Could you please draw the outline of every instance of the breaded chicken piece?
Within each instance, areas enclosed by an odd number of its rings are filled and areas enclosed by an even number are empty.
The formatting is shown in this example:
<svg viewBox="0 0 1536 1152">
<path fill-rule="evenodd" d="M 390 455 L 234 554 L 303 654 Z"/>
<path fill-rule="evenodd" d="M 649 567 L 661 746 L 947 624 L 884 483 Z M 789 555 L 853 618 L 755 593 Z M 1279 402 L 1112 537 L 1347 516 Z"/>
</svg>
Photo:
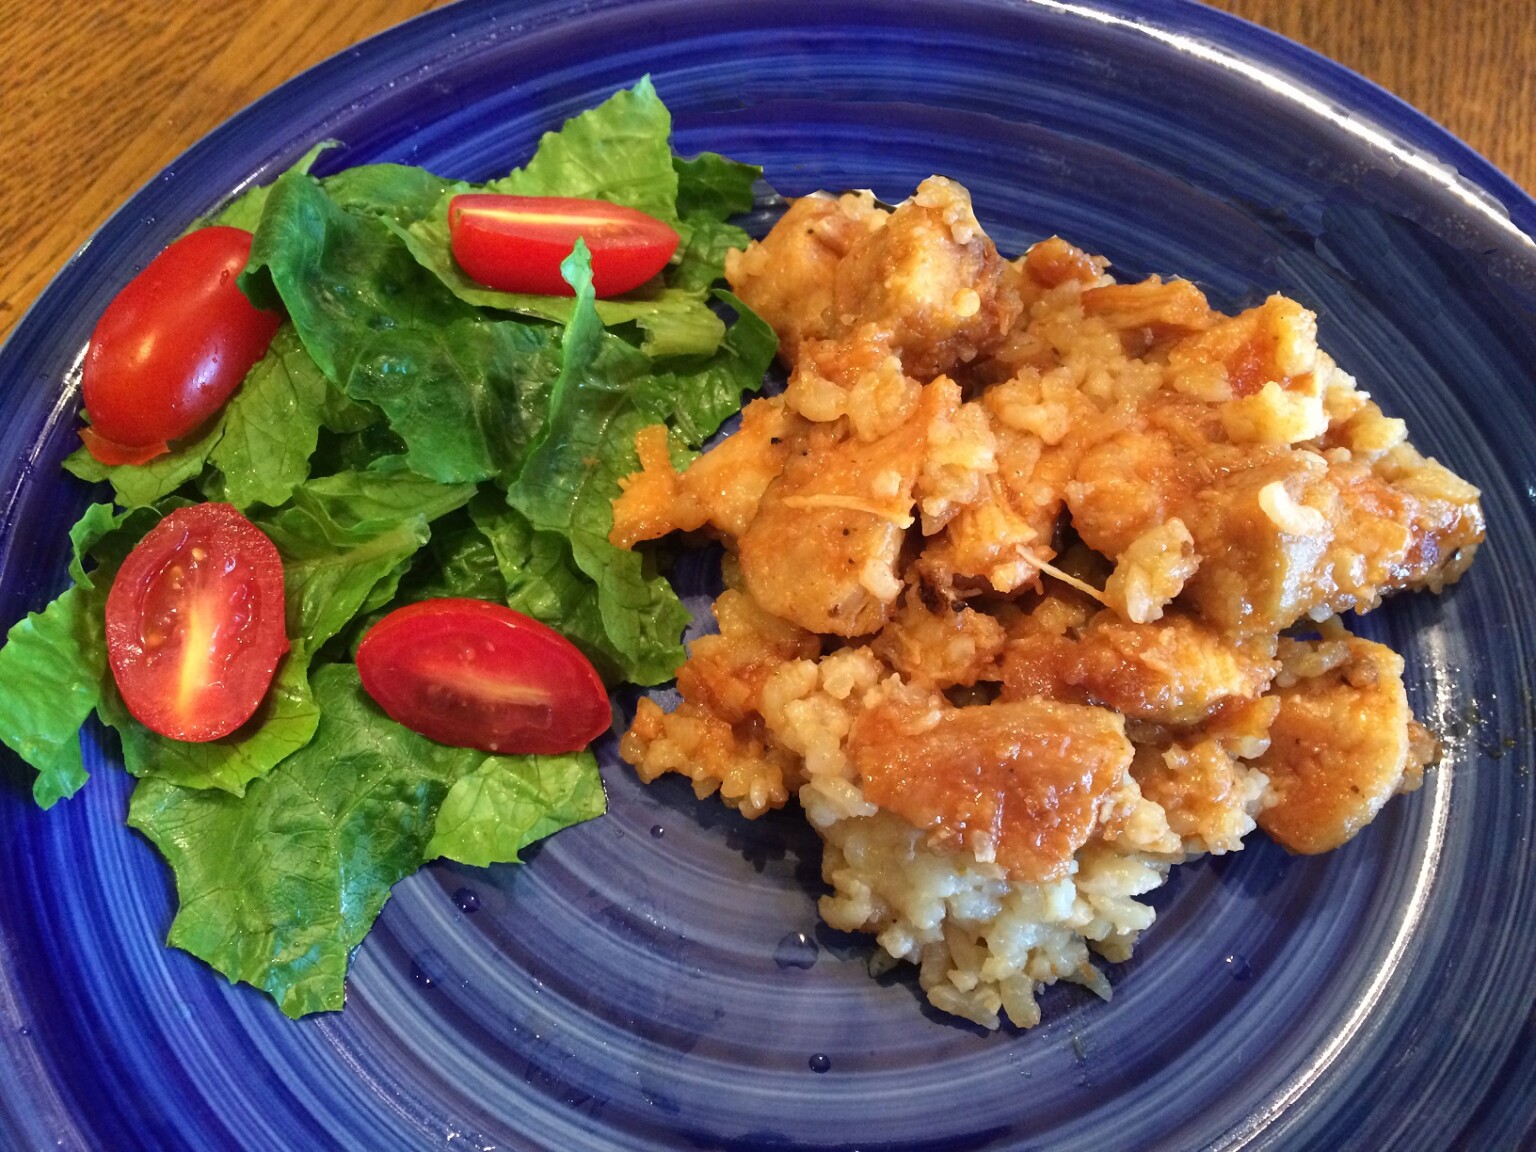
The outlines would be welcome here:
<svg viewBox="0 0 1536 1152">
<path fill-rule="evenodd" d="M 914 522 L 914 487 L 922 465 L 930 421 L 959 402 L 957 390 L 937 382 L 926 387 L 912 417 L 889 434 L 869 443 L 851 437 L 843 424 L 817 424 L 764 494 L 756 515 L 738 541 L 738 555 L 744 587 L 765 609 L 812 631 L 849 638 L 878 631 L 889 616 L 902 586 L 897 567 L 908 531 Z"/>
<path fill-rule="evenodd" d="M 1199 565 L 1183 589 L 1209 622 L 1238 634 L 1275 633 L 1304 618 L 1375 607 L 1386 593 L 1417 587 L 1438 588 L 1460 576 L 1484 536 L 1484 523 L 1476 489 L 1403 443 L 1367 463 L 1354 459 L 1348 450 L 1232 443 L 1219 428 L 1220 411 L 1197 401 L 1168 397 L 1146 408 L 1132 425 L 1086 451 L 1066 492 L 1074 527 L 1089 546 L 1113 558 L 1122 555 L 1143 533 L 1177 518 L 1187 527 Z"/>
<path fill-rule="evenodd" d="M 917 564 L 927 580 L 939 586 L 1010 593 L 1035 585 L 1042 565 L 1055 557 L 1053 542 L 1055 528 L 1062 506 L 1061 456 L 1046 452 L 1038 437 L 993 420 L 989 437 L 994 444 L 995 469 L 979 477 L 979 491 L 967 502 L 955 502 L 944 530 L 929 542 Z"/>
<path fill-rule="evenodd" d="M 1024 309 L 1020 271 L 1003 260 L 975 217 L 967 190 L 937 175 L 923 182 L 912 197 L 887 215 L 867 193 L 797 199 L 767 238 L 726 259 L 726 276 L 734 291 L 778 331 L 784 362 L 795 364 L 805 340 L 834 338 L 877 339 L 898 355 L 907 374 L 925 380 L 970 362 L 998 344 Z"/>
<path fill-rule="evenodd" d="M 822 193 L 795 199 L 765 239 L 752 241 L 745 250 L 728 252 L 725 264 L 726 277 L 734 292 L 778 333 L 780 358 L 787 364 L 795 363 L 803 340 L 825 338 L 834 330 L 833 294 L 836 269 L 853 245 L 861 238 L 884 227 L 889 216 L 868 191 L 835 197 Z"/>
<path fill-rule="evenodd" d="M 662 424 L 647 426 L 637 434 L 636 447 L 642 470 L 620 479 L 621 494 L 613 502 L 614 523 L 609 538 L 617 547 L 628 548 L 641 541 L 659 538 L 673 531 L 694 531 L 707 526 L 730 539 L 742 534 L 754 516 L 763 494 L 807 432 L 807 423 L 786 410 L 779 399 L 756 399 L 744 408 L 740 427 L 711 450 L 694 459 L 682 473 L 676 471 L 670 455 L 667 429 Z"/>
<path fill-rule="evenodd" d="M 1110 710 L 1036 699 L 957 708 L 919 692 L 897 692 L 867 707 L 854 721 L 847 744 L 849 758 L 857 768 L 864 797 L 929 833 L 928 842 L 942 851 L 964 846 L 982 860 L 994 860 L 1017 879 L 1038 883 L 1063 874 L 1098 822 L 1101 802 L 1121 782 L 1134 754 L 1121 717 Z"/>
<path fill-rule="evenodd" d="M 873 324 L 885 332 L 907 373 L 922 380 L 953 371 L 995 346 L 1023 311 L 1018 270 L 1003 260 L 975 217 L 967 190 L 937 175 L 922 182 L 913 196 L 895 209 L 885 227 L 856 241 L 836 270 L 833 296 L 834 334 Z"/>
<path fill-rule="evenodd" d="M 897 612 L 871 643 L 872 652 L 911 684 L 942 689 L 956 686 L 971 687 L 982 679 L 995 679 L 1000 673 L 999 661 L 1006 641 L 1006 630 L 992 615 L 969 608 L 964 602 L 922 583 L 915 587 L 909 586 Z"/>
<path fill-rule="evenodd" d="M 1341 846 L 1357 834 L 1393 795 L 1420 787 L 1424 768 L 1436 755 L 1436 741 L 1412 719 L 1402 679 L 1404 659 L 1385 646 L 1355 637 L 1314 642 L 1285 641 L 1281 652 L 1288 671 L 1274 693 L 1281 707 L 1269 730 L 1270 745 L 1256 764 L 1269 778 L 1272 803 L 1258 817 L 1260 824 L 1273 839 L 1295 852 L 1314 855 Z"/>
<path fill-rule="evenodd" d="M 1163 726 L 1187 727 L 1200 723 L 1225 704 L 1256 699 L 1266 690 L 1278 667 L 1273 658 L 1273 642 L 1259 639 L 1240 646 L 1194 616 L 1174 611 L 1155 623 L 1139 624 L 1123 620 L 1110 609 L 1096 613 L 1079 632 L 1057 633 L 1026 617 L 1018 623 L 1003 655 L 1004 699 L 1043 697 L 1109 706 L 1134 719 Z"/>
</svg>

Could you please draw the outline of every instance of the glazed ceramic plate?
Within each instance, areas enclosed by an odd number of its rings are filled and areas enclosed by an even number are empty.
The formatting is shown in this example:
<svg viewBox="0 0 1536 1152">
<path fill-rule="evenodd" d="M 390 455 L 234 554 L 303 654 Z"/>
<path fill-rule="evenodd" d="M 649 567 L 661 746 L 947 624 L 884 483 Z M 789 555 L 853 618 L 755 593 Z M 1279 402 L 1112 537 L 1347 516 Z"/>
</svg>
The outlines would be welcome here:
<svg viewBox="0 0 1536 1152">
<path fill-rule="evenodd" d="M 715 150 L 760 164 L 781 193 L 867 186 L 894 202 L 932 171 L 962 180 L 1005 251 L 1055 232 L 1110 257 L 1121 274 L 1181 273 L 1229 310 L 1282 290 L 1318 312 L 1323 344 L 1426 448 L 1483 487 L 1491 539 L 1468 577 L 1443 597 L 1403 597 L 1357 624 L 1406 653 L 1413 704 L 1446 744 L 1442 766 L 1343 851 L 1293 859 L 1256 835 L 1246 852 L 1177 869 L 1133 962 L 1110 968 L 1111 1003 L 1066 986 L 1044 994 L 1042 1027 L 991 1033 L 927 1010 L 910 973 L 871 980 L 867 942 L 818 928 L 819 846 L 791 815 L 747 823 L 672 779 L 643 788 L 602 744 L 610 815 L 553 837 L 515 868 L 429 867 L 401 885 L 353 962 L 346 1011 L 293 1023 L 256 993 L 161 945 L 174 907 L 169 874 L 148 844 L 121 824 L 130 785 L 93 729 L 88 788 L 47 814 L 32 807 L 24 766 L 4 759 L 0 843 L 0 1144 L 69 1149 L 908 1149 L 1509 1149 L 1531 1141 L 1536 1083 L 1536 836 L 1532 790 L 1532 502 L 1536 500 L 1536 206 L 1482 160 L 1384 92 L 1287 42 L 1206 9 L 1177 3 L 908 0 L 738 4 L 723 0 L 476 3 L 437 12 L 350 51 L 276 91 L 211 135 L 129 202 L 59 275 L 0 355 L 0 618 L 6 625 L 65 586 L 65 528 L 90 496 L 57 468 L 73 441 L 73 372 L 93 319 L 132 269 L 235 189 L 273 176 L 324 136 L 346 142 L 325 164 L 399 160 L 478 180 L 525 161 L 539 133 L 649 72 L 675 114 L 680 151 Z M 696 604 L 711 575 L 704 561 L 678 574 Z"/>
</svg>

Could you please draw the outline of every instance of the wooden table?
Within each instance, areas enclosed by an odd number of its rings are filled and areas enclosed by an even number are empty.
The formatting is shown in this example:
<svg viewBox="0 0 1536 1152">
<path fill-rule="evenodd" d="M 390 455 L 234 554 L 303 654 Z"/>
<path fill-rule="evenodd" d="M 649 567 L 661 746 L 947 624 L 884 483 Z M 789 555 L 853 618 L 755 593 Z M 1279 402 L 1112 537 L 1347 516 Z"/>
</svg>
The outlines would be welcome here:
<svg viewBox="0 0 1536 1152">
<path fill-rule="evenodd" d="M 309 0 L 209 0 L 170 5 L 158 0 L 97 0 L 62 8 L 52 0 L 0 0 L 0 323 L 1 340 L 59 267 L 118 204 L 209 129 L 300 70 L 388 26 L 439 5 L 435 0 L 367 0 L 319 5 Z M 1216 0 L 1216 5 L 1301 41 L 1387 87 L 1444 125 L 1500 166 L 1527 190 L 1536 190 L 1536 7 L 1530 0 Z"/>
</svg>

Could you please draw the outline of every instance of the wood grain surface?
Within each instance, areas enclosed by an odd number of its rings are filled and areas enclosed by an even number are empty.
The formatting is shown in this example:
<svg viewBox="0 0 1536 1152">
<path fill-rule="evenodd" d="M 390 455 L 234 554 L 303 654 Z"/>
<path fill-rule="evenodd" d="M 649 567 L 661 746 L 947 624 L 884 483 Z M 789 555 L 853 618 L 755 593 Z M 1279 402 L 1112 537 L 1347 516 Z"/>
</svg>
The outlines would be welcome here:
<svg viewBox="0 0 1536 1152">
<path fill-rule="evenodd" d="M 430 0 L 368 0 L 323 4 L 308 0 L 196 0 L 178 5 L 155 0 L 96 0 L 61 8 L 55 0 L 0 0 L 0 296 L 1 340 L 62 264 L 122 201 L 211 128 L 293 75 L 339 50 L 438 4 Z M 1493 161 L 1528 191 L 1536 190 L 1536 8 L 1532 0 L 1216 0 L 1216 6 L 1287 35 L 1367 76 L 1425 112 Z"/>
</svg>

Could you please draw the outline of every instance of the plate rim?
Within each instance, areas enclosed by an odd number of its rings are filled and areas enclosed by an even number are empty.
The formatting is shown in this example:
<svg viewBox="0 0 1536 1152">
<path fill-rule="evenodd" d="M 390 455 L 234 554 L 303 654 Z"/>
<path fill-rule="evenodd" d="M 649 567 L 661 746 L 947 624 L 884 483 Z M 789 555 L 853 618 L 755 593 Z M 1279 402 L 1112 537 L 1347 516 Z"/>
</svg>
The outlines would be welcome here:
<svg viewBox="0 0 1536 1152">
<path fill-rule="evenodd" d="M 174 174 L 217 154 L 227 140 L 248 132 L 267 138 L 263 120 L 314 87 L 328 87 L 333 77 L 345 76 L 368 66 L 371 55 L 440 62 L 452 58 L 432 51 L 452 29 L 480 27 L 488 13 L 517 9 L 514 0 L 467 0 L 463 3 L 426 12 L 322 61 L 266 93 L 209 132 L 138 189 L 101 224 L 40 291 L 0 346 L 0 367 L 32 358 L 31 342 L 45 332 L 46 311 L 75 275 L 81 275 L 99 238 L 132 229 L 145 204 L 175 188 Z M 1306 47 L 1238 17 L 1185 0 L 1150 0 L 1144 3 L 1103 0 L 1082 4 L 1043 0 L 1004 1 L 1004 6 L 1024 6 L 1076 14 L 1092 9 L 1130 19 L 1191 19 L 1200 29 L 1232 34 L 1241 41 L 1241 56 L 1269 61 L 1303 73 L 1311 90 L 1331 96 L 1357 94 L 1372 109 L 1389 113 L 1373 120 L 1416 146 L 1434 144 L 1434 158 L 1455 168 L 1463 179 L 1489 193 L 1527 235 L 1536 230 L 1536 200 L 1452 133 L 1387 90 Z M 625 5 L 629 0 L 599 0 L 594 5 L 571 0 L 547 0 L 531 7 L 559 20 Z M 281 149 L 252 170 L 251 179 L 264 179 L 281 163 Z M 967 7 L 997 7 L 995 0 L 963 0 Z M 303 149 L 296 135 L 287 132 L 284 147 Z M 668 0 L 642 0 L 664 8 Z M 8 558 L 7 546 L 0 548 L 0 562 Z M 10 528 L 0 516 L 0 535 Z"/>
</svg>

